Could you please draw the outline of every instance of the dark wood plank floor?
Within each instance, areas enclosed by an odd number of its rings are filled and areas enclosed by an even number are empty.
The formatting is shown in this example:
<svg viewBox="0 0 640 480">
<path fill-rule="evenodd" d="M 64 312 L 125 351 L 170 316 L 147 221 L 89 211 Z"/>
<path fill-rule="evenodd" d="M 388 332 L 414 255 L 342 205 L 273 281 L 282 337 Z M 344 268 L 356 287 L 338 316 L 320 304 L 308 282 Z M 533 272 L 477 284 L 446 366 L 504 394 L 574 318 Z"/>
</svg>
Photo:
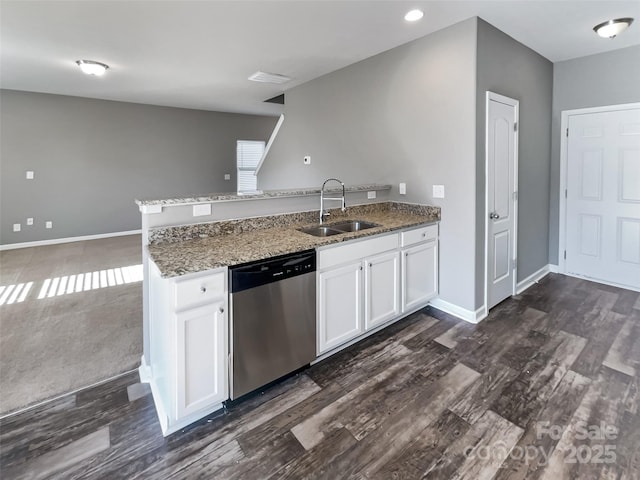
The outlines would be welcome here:
<svg viewBox="0 0 640 480">
<path fill-rule="evenodd" d="M 279 479 L 285 478 L 432 479 L 466 478 L 471 479 L 550 479 L 597 478 L 636 479 L 640 477 L 640 294 L 551 273 L 527 291 L 496 306 L 487 319 L 475 327 L 428 307 L 293 377 L 229 407 L 228 411 L 211 417 L 167 438 L 162 437 L 149 390 L 132 374 L 0 421 L 0 477 L 5 478 L 85 478 L 170 479 L 214 478 Z"/>
</svg>

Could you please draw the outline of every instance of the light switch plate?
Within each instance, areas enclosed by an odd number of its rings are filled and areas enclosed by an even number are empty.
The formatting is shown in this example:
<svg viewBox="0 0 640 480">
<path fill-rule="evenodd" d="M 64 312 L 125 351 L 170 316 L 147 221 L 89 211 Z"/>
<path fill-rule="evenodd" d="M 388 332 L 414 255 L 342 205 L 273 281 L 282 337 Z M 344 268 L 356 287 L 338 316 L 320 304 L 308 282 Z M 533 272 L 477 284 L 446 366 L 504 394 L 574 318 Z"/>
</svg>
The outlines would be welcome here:
<svg viewBox="0 0 640 480">
<path fill-rule="evenodd" d="M 34 223 L 34 219 L 32 217 L 28 217 L 30 218 L 27 218 L 27 222 L 26 222 L 28 226 L 32 226 Z"/>
<path fill-rule="evenodd" d="M 370 199 L 375 199 L 376 197 L 376 191 L 368 191 L 367 194 L 367 198 Z"/>
<path fill-rule="evenodd" d="M 45 224 L 45 228 L 47 229 L 51 229 L 52 227 L 52 221 L 46 221 Z"/>
<path fill-rule="evenodd" d="M 399 193 L 403 195 L 407 194 L 406 193 L 406 183 L 400 183 L 399 186 Z"/>
<path fill-rule="evenodd" d="M 211 210 L 211 205 L 212 204 L 208 203 L 207 204 L 203 204 L 193 205 L 193 216 L 202 216 L 211 215 L 212 209 Z"/>
<path fill-rule="evenodd" d="M 20 232 L 21 230 L 21 224 L 13 224 L 13 232 Z"/>
<path fill-rule="evenodd" d="M 445 190 L 444 185 L 433 185 L 433 198 L 444 198 L 445 196 Z"/>
<path fill-rule="evenodd" d="M 34 179 L 34 171 L 26 171 L 26 179 L 30 180 Z"/>
<path fill-rule="evenodd" d="M 231 177 L 230 174 L 224 174 L 224 180 L 230 180 Z"/>
</svg>

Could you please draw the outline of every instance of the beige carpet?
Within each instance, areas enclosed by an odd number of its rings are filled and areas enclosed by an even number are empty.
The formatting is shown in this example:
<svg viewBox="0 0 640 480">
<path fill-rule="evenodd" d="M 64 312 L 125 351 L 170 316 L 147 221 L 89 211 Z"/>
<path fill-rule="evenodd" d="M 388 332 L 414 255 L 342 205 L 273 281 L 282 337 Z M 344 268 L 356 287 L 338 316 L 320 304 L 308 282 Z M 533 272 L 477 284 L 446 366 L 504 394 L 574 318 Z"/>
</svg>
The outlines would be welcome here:
<svg viewBox="0 0 640 480">
<path fill-rule="evenodd" d="M 137 368 L 142 354 L 142 290 L 138 268 L 122 268 L 141 264 L 141 241 L 139 235 L 128 236 L 0 252 L 0 311 L 0 415 L 13 411 Z M 7 289 L 12 285 L 14 294 L 19 284 L 25 284 L 19 294 L 7 295 Z M 25 296 L 24 291 L 29 282 L 34 282 Z M 47 288 L 41 293 L 48 278 Z"/>
</svg>

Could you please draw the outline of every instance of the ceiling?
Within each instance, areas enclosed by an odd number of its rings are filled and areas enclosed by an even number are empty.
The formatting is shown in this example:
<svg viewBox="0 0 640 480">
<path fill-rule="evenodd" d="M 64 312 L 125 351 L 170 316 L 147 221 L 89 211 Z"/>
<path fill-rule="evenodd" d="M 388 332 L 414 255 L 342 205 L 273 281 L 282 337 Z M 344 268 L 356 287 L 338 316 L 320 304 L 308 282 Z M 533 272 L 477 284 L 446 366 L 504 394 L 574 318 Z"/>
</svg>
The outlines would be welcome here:
<svg viewBox="0 0 640 480">
<path fill-rule="evenodd" d="M 590 0 L 414 1 L 312 0 L 158 1 L 145 0 L 129 1 L 7 1 L 0 1 L 0 87 L 9 89 L 51 93 L 158 105 L 242 113 L 279 114 L 282 107 L 263 101 L 302 83 L 474 16 L 479 16 L 522 43 L 554 62 L 640 44 L 640 1 Z M 591 29 L 594 25 L 610 18 L 633 16 L 637 20 L 627 32 L 612 40 L 599 38 Z M 102 78 L 82 75 L 74 62 L 79 58 L 106 62 L 111 68 Z M 248 82 L 247 77 L 258 70 L 287 75 L 293 79 L 282 86 Z M 417 7 L 425 11 L 424 19 L 409 24 L 402 18 L 407 11 Z"/>
</svg>

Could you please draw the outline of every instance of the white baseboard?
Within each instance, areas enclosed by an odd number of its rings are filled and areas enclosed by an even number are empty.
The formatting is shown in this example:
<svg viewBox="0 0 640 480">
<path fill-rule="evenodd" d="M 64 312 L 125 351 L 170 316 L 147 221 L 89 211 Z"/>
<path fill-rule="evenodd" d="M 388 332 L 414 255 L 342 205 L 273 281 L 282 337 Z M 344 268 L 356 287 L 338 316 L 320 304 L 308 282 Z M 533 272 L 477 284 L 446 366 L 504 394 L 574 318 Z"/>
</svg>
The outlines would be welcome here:
<svg viewBox="0 0 640 480">
<path fill-rule="evenodd" d="M 521 293 L 536 283 L 546 275 L 551 272 L 551 266 L 552 265 L 548 264 L 516 284 L 516 295 Z"/>
<path fill-rule="evenodd" d="M 474 311 L 463 308 L 438 298 L 437 298 L 430 301 L 430 305 L 437 309 L 461 319 L 470 323 L 477 324 L 487 316 L 486 306 L 483 306 Z"/>
<path fill-rule="evenodd" d="M 140 378 L 141 383 L 150 383 L 152 378 L 152 374 L 150 366 L 146 363 L 144 355 L 141 358 L 141 363 L 139 369 L 138 367 L 138 371 Z"/>
<path fill-rule="evenodd" d="M 169 417 L 165 408 L 161 394 L 155 381 L 156 379 L 150 378 L 148 383 L 149 383 L 151 389 L 152 395 L 156 409 L 156 413 L 163 433 L 163 437 L 167 435 L 169 421 Z"/>
<path fill-rule="evenodd" d="M 130 235 L 141 234 L 143 230 L 140 229 L 136 230 L 117 232 L 103 234 L 89 235 L 84 236 L 70 237 L 46 240 L 0 245 L 0 251 L 17 249 L 31 247 L 44 246 L 51 245 L 74 242 L 92 240 Z"/>
<path fill-rule="evenodd" d="M 548 265 L 550 273 L 560 273 L 560 269 L 559 265 L 555 264 L 550 264 Z"/>
</svg>

